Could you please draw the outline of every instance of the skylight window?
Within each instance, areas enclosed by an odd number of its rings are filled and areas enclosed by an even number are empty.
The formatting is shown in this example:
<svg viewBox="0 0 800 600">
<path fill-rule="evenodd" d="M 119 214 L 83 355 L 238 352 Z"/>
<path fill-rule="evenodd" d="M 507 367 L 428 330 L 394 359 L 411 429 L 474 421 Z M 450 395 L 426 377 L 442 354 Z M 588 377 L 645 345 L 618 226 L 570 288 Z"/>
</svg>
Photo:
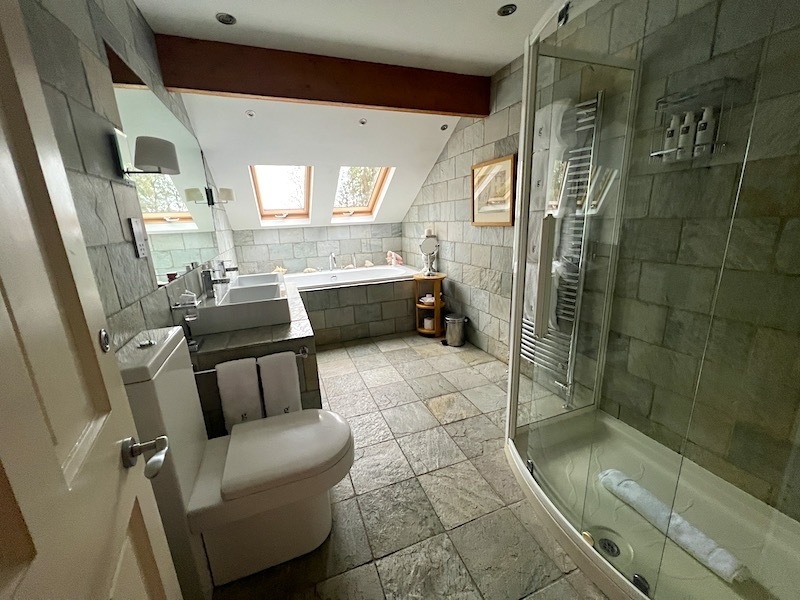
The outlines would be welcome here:
<svg viewBox="0 0 800 600">
<path fill-rule="evenodd" d="M 387 185 L 391 168 L 387 167 L 343 166 L 340 170 L 334 204 L 333 214 L 337 216 L 370 215 L 374 212 L 378 199 L 382 196 Z"/>
<path fill-rule="evenodd" d="M 310 206 L 311 173 L 312 168 L 308 166 L 266 165 L 254 165 L 250 167 L 252 179 L 262 218 L 301 218 L 309 216 Z"/>
<path fill-rule="evenodd" d="M 185 201 L 169 175 L 137 173 L 132 179 L 136 186 L 144 220 L 146 224 L 185 223 L 192 223 L 192 218 Z"/>
</svg>

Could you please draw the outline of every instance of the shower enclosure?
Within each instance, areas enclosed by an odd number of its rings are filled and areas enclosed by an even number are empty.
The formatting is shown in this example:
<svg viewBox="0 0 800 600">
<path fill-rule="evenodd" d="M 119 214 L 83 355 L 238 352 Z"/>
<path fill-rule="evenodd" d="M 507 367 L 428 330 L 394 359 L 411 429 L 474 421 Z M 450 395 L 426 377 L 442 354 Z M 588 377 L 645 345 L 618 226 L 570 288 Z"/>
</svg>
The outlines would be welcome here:
<svg viewBox="0 0 800 600">
<path fill-rule="evenodd" d="M 526 49 L 520 184 L 515 247 L 516 267 L 512 308 L 507 455 L 524 490 L 580 567 L 612 598 L 797 599 L 800 588 L 800 273 L 800 79 L 781 70 L 800 63 L 800 18 L 785 3 L 767 2 L 765 26 L 744 43 L 725 33 L 732 25 L 729 2 L 712 2 L 644 36 L 615 42 L 614 28 L 605 28 L 607 54 L 597 52 L 599 10 L 568 34 L 532 40 Z M 698 21 L 715 31 L 707 55 L 674 51 Z M 692 127 L 712 132 L 672 145 L 666 130 L 689 115 Z M 634 3 L 624 3 L 613 10 L 613 21 L 633 22 Z M 651 0 L 649 11 L 664 2 Z"/>
</svg>

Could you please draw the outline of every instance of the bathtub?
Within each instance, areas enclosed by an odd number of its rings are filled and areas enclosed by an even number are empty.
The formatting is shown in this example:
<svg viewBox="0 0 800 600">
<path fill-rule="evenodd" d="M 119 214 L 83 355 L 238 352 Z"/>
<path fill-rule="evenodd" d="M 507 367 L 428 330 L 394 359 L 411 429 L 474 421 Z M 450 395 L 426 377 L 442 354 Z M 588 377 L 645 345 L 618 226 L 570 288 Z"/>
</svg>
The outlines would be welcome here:
<svg viewBox="0 0 800 600">
<path fill-rule="evenodd" d="M 316 344 L 322 345 L 416 330 L 414 294 L 412 278 L 419 270 L 405 266 L 376 266 L 371 267 L 298 274 L 285 274 L 286 285 L 296 285 L 307 311 L 315 334 Z"/>
<path fill-rule="evenodd" d="M 338 269 L 331 271 L 322 271 L 311 273 L 286 274 L 283 280 L 287 283 L 295 284 L 300 292 L 303 292 L 359 285 L 386 283 L 398 281 L 411 280 L 413 275 L 419 272 L 416 268 L 404 266 L 379 266 L 348 269 Z"/>
</svg>

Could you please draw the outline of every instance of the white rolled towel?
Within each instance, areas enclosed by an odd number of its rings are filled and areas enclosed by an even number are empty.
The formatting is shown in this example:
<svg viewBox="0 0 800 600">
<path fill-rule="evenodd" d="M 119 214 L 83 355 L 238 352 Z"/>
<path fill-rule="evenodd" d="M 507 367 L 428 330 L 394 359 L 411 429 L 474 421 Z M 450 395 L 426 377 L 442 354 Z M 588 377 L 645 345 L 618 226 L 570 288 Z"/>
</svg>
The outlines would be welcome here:
<svg viewBox="0 0 800 600">
<path fill-rule="evenodd" d="M 646 489 L 618 469 L 608 469 L 598 474 L 598 479 L 604 487 L 635 510 L 659 530 L 698 561 L 728 583 L 750 580 L 751 575 L 748 569 L 739 559 L 677 513 Z"/>
<path fill-rule="evenodd" d="M 221 363 L 216 366 L 218 390 L 219 389 L 226 430 L 230 433 L 234 424 L 259 419 L 265 416 L 260 393 L 256 361 L 253 357 Z"/>
<path fill-rule="evenodd" d="M 264 397 L 264 404 L 267 417 L 302 410 L 296 354 L 292 352 L 282 352 L 261 357 L 257 359 Z"/>
</svg>

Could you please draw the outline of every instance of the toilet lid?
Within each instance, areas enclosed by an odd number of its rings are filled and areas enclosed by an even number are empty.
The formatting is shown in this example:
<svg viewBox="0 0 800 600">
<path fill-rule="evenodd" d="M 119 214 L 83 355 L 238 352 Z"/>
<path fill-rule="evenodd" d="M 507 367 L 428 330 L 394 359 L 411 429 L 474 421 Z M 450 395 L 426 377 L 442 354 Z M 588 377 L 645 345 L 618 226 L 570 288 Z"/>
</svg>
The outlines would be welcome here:
<svg viewBox="0 0 800 600">
<path fill-rule="evenodd" d="M 352 436 L 349 424 L 340 415 L 326 410 L 310 409 L 238 424 L 233 426 L 223 474 L 220 491 L 223 500 L 231 500 L 315 476 L 331 468 L 345 455 L 352 444 Z"/>
</svg>

